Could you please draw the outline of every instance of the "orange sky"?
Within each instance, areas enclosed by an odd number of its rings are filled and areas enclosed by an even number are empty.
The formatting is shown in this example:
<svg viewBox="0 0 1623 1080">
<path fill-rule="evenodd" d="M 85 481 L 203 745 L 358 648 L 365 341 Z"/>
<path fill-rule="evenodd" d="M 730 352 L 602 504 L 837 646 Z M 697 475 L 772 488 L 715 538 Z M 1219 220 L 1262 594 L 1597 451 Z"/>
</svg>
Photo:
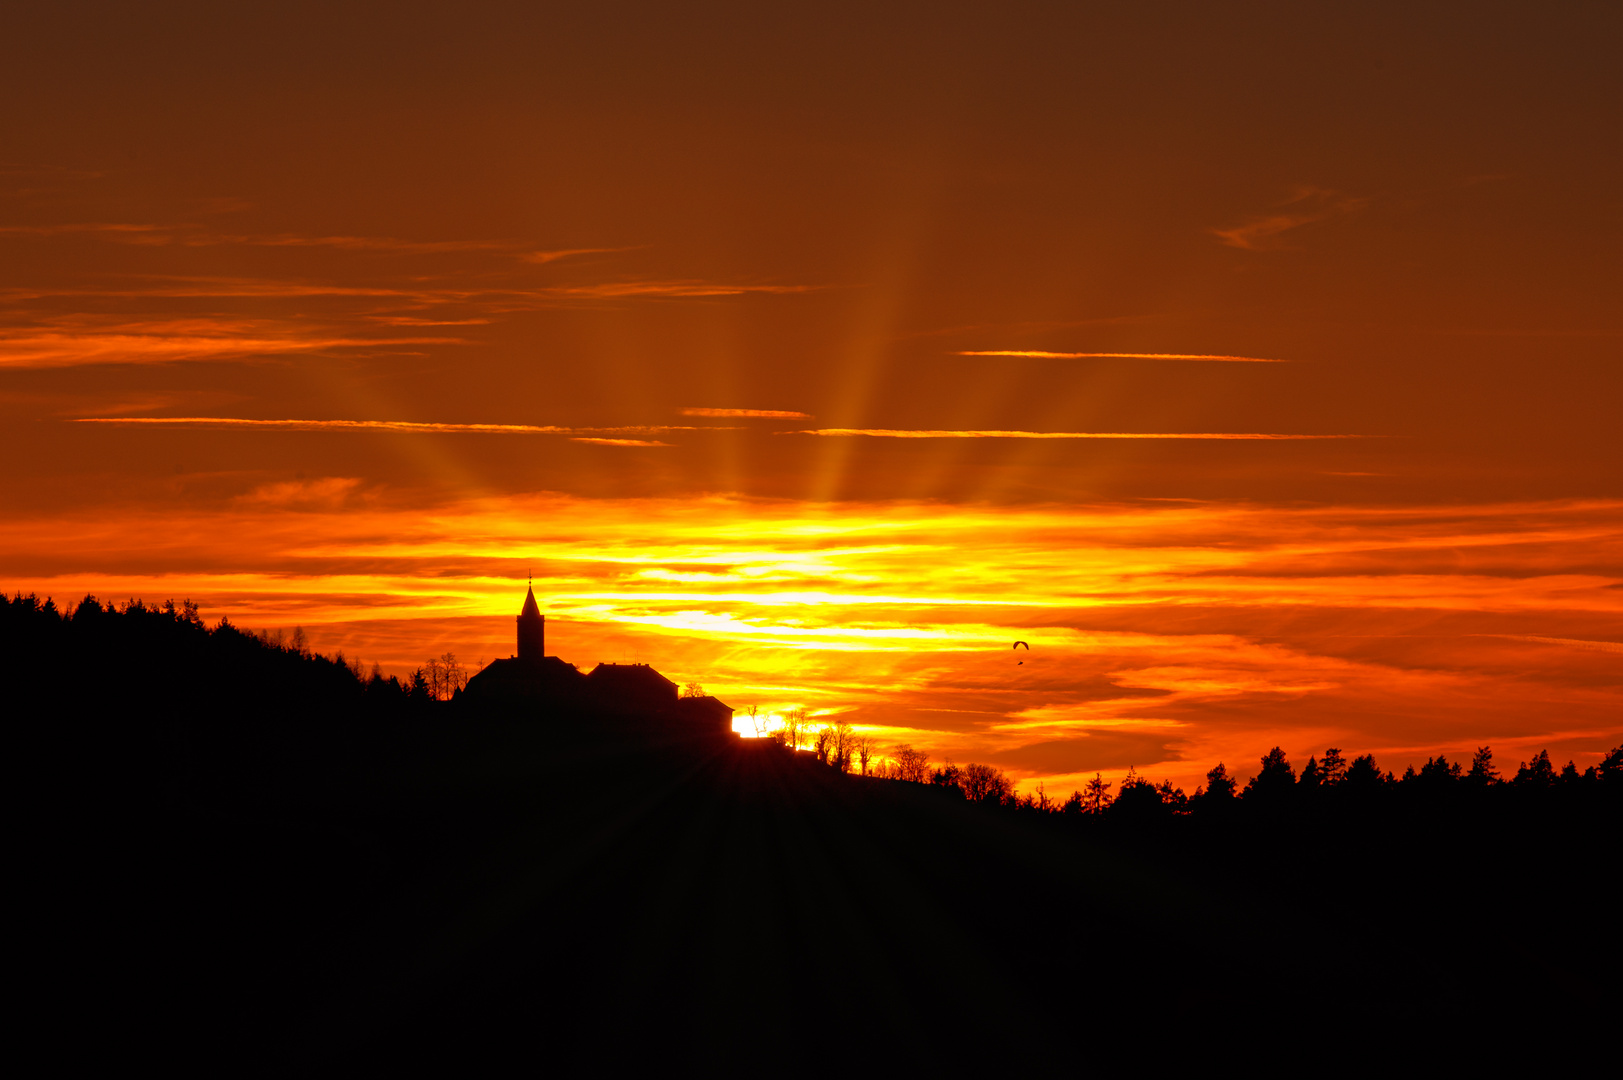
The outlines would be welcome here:
<svg viewBox="0 0 1623 1080">
<path fill-rule="evenodd" d="M 527 569 L 549 613 L 549 649 L 571 660 L 642 659 L 740 705 L 839 711 L 864 730 L 1060 787 L 1129 766 L 1192 786 L 1218 758 L 1247 773 L 1263 749 L 1373 751 L 1390 767 L 1491 742 L 1509 764 L 1531 747 L 1586 764 L 1623 735 L 1623 316 L 1620 13 L 1602 6 L 1154 6 L 1088 13 L 1067 5 L 593 6 L 592 10 L 288 4 L 257 14 L 162 3 L 124 12 L 56 5 L 14 19 L 24 50 L 0 70 L 0 585 L 58 596 L 189 596 L 249 627 L 307 627 L 313 641 L 401 671 L 433 654 L 506 655 Z"/>
</svg>

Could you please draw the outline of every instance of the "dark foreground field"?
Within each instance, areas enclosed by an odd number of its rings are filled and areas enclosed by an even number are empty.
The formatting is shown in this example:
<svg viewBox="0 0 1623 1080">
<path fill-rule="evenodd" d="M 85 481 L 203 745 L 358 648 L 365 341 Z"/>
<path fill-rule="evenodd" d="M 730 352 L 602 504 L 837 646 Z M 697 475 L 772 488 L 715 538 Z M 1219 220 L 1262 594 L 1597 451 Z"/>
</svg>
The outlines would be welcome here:
<svg viewBox="0 0 1623 1080">
<path fill-rule="evenodd" d="M 699 742 L 631 747 L 538 724 L 496 722 L 414 730 L 370 766 L 274 791 L 196 789 L 162 807 L 129 805 L 115 819 L 109 872 L 88 874 L 78 1007 L 147 1050 L 277 1070 L 376 1062 L 455 1064 L 514 1056 L 584 1068 L 620 1059 L 750 1064 L 880 1056 L 929 1064 L 1108 1061 L 1132 1054 L 1194 1059 L 1210 1048 L 1318 1031 L 1376 1046 L 1422 1032 L 1590 1030 L 1617 998 L 1606 966 L 1612 902 L 1606 852 L 1569 828 L 1480 836 L 1469 822 L 1430 821 L 1348 837 L 1268 822 L 1214 835 L 1070 830 L 963 803 L 937 788 L 850 777 L 767 748 Z"/>
</svg>

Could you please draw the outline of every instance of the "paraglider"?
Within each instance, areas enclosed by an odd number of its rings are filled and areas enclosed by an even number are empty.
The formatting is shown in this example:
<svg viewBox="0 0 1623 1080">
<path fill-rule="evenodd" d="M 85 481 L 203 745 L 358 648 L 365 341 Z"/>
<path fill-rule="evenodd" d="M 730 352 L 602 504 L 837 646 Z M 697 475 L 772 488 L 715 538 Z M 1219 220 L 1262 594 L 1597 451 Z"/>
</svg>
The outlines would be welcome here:
<svg viewBox="0 0 1623 1080">
<path fill-rule="evenodd" d="M 1021 646 L 1024 646 L 1029 654 L 1030 648 L 1029 644 L 1023 641 L 1016 641 L 1011 648 L 1013 650 L 1018 650 Z M 1023 661 L 1018 661 L 1016 666 L 1023 665 Z"/>
</svg>

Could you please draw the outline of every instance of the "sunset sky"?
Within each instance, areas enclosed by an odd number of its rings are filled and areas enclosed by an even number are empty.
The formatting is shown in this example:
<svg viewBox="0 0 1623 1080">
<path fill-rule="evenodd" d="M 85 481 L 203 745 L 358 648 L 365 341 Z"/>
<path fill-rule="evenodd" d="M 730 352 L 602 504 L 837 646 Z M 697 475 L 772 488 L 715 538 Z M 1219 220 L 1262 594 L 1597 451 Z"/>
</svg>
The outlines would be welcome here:
<svg viewBox="0 0 1623 1080">
<path fill-rule="evenodd" d="M 1543 748 L 1584 768 L 1623 736 L 1623 14 L 1616 4 L 592 4 L 142 4 L 46 4 L 8 15 L 0 89 L 0 588 L 57 598 L 197 598 L 206 617 L 258 629 L 305 627 L 312 644 L 400 674 L 449 649 L 468 662 L 508 655 L 528 573 L 548 618 L 548 651 L 579 665 L 635 660 L 769 715 L 797 705 L 957 762 L 985 761 L 1051 793 L 1130 768 L 1192 788 L 1219 759 L 1244 776 L 1275 743 L 1300 763 L 1333 745 L 1395 768 L 1491 743 L 1503 769 Z"/>
</svg>

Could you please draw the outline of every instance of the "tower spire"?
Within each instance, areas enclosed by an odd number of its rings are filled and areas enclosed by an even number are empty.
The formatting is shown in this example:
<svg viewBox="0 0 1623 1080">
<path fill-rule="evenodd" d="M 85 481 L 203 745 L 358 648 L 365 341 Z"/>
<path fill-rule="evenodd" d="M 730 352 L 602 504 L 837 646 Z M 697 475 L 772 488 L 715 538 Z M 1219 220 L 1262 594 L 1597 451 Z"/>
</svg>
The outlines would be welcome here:
<svg viewBox="0 0 1623 1080">
<path fill-rule="evenodd" d="M 533 577 L 527 589 L 527 594 L 520 614 L 517 618 L 517 630 L 518 660 L 538 661 L 544 658 L 544 617 L 539 610 L 533 591 Z"/>
</svg>

